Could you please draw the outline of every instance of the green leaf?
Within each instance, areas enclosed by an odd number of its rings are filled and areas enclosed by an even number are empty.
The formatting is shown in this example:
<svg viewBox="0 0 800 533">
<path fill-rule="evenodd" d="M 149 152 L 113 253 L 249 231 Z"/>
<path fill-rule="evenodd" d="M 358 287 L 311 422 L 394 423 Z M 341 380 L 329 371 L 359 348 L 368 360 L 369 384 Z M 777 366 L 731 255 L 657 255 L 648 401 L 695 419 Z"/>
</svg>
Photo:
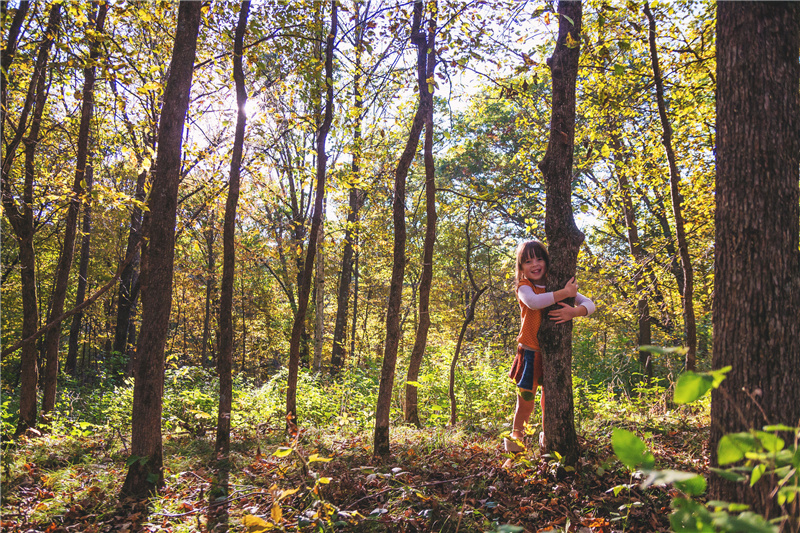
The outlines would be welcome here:
<svg viewBox="0 0 800 533">
<path fill-rule="evenodd" d="M 767 432 L 779 432 L 783 431 L 800 432 L 800 428 L 796 428 L 792 427 L 782 424 L 778 424 L 776 425 L 772 425 L 764 426 L 762 429 Z"/>
<path fill-rule="evenodd" d="M 756 431 L 755 433 L 763 448 L 770 452 L 776 453 L 782 450 L 785 445 L 785 441 L 774 434 L 762 431 Z"/>
<path fill-rule="evenodd" d="M 725 435 L 721 438 L 718 447 L 717 454 L 718 464 L 723 465 L 733 463 L 738 461 L 744 458 L 746 453 L 752 450 L 755 446 L 755 438 L 748 433 L 737 433 Z"/>
<path fill-rule="evenodd" d="M 711 389 L 713 382 L 713 377 L 708 374 L 702 373 L 697 373 L 690 371 L 686 371 L 680 375 L 675 386 L 674 399 L 675 403 L 682 404 L 690 403 L 698 399 L 704 395 Z"/>
<path fill-rule="evenodd" d="M 614 75 L 616 76 L 620 76 L 624 75 L 625 71 L 625 69 L 622 65 L 618 64 L 614 64 Z"/>
<path fill-rule="evenodd" d="M 746 504 L 736 503 L 732 503 L 721 501 L 716 500 L 712 500 L 707 502 L 706 506 L 715 510 L 728 510 L 732 512 L 736 512 L 748 510 L 750 506 Z"/>
<path fill-rule="evenodd" d="M 642 484 L 641 488 L 646 488 L 652 485 L 664 485 L 673 484 L 687 495 L 698 496 L 704 493 L 706 489 L 706 482 L 703 476 L 693 473 L 667 469 L 669 470 L 657 470 L 650 472 L 648 476 Z"/>
<path fill-rule="evenodd" d="M 778 533 L 779 528 L 768 523 L 762 516 L 752 512 L 746 511 L 737 516 L 733 516 L 723 512 L 714 514 L 713 524 L 725 531 L 761 533 Z"/>
<path fill-rule="evenodd" d="M 711 467 L 710 470 L 714 472 L 718 475 L 724 479 L 735 482 L 740 482 L 746 480 L 747 478 L 735 472 L 728 470 L 716 468 Z"/>
<path fill-rule="evenodd" d="M 751 475 L 750 484 L 751 488 L 761 477 L 766 470 L 766 465 L 762 463 L 755 466 Z"/>
<path fill-rule="evenodd" d="M 414 387 L 419 387 L 422 385 L 417 381 L 406 381 L 406 385 Z"/>
<path fill-rule="evenodd" d="M 632 432 L 622 429 L 614 429 L 612 436 L 612 444 L 614 451 L 617 456 L 626 466 L 632 470 L 641 468 L 646 469 L 652 469 L 655 463 L 654 456 L 648 452 L 645 443 Z"/>
<path fill-rule="evenodd" d="M 679 533 L 697 532 L 706 533 L 714 533 L 715 531 L 712 525 L 712 515 L 704 506 L 692 500 L 684 498 L 675 498 L 671 504 L 675 510 L 670 516 L 670 523 L 674 532 Z"/>
<path fill-rule="evenodd" d="M 661 355 L 674 354 L 680 355 L 684 355 L 688 352 L 688 348 L 682 347 L 663 347 L 652 345 L 640 345 L 639 348 L 640 351 L 645 351 Z"/>
<path fill-rule="evenodd" d="M 280 447 L 272 454 L 275 456 L 280 458 L 285 457 L 292 453 L 292 448 L 288 447 Z"/>
</svg>

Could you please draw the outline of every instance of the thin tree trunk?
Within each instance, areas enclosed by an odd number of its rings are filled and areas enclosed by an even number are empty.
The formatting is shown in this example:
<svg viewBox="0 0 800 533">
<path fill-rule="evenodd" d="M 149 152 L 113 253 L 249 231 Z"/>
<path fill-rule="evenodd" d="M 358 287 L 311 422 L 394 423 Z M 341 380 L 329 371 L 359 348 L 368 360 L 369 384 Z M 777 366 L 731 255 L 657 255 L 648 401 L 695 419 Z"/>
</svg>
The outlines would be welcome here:
<svg viewBox="0 0 800 533">
<path fill-rule="evenodd" d="M 227 459 L 230 449 L 230 421 L 232 405 L 232 375 L 233 341 L 234 336 L 232 315 L 235 266 L 235 236 L 236 218 L 240 187 L 240 173 L 247 117 L 245 107 L 248 97 L 244 81 L 243 62 L 243 46 L 250 6 L 250 0 L 244 0 L 240 8 L 238 21 L 235 32 L 233 59 L 233 77 L 236 89 L 237 105 L 237 118 L 231 163 L 228 193 L 223 232 L 223 272 L 220 291 L 220 310 L 219 317 L 220 327 L 219 352 L 217 368 L 220 381 L 220 393 L 215 450 L 219 459 Z"/>
<path fill-rule="evenodd" d="M 333 81 L 333 66 L 334 46 L 338 23 L 338 6 L 336 0 L 332 0 L 331 27 L 326 39 L 325 64 L 326 101 L 324 118 L 317 135 L 317 143 L 316 194 L 308 247 L 304 265 L 304 270 L 298 290 L 298 306 L 293 325 L 290 341 L 290 352 L 286 406 L 287 418 L 290 422 L 297 417 L 296 400 L 301 338 L 303 334 L 313 268 L 318 236 L 322 221 L 326 181 L 326 166 L 327 162 L 326 143 L 333 117 L 334 96 Z"/>
<path fill-rule="evenodd" d="M 331 373 L 335 374 L 341 371 L 345 362 L 345 346 L 346 336 L 345 331 L 347 323 L 351 279 L 353 271 L 353 260 L 354 250 L 353 243 L 361 200 L 360 190 L 354 185 L 359 181 L 361 174 L 362 138 L 361 132 L 363 117 L 363 101 L 361 91 L 361 75 L 364 33 L 366 13 L 361 17 L 360 4 L 355 3 L 355 16 L 357 23 L 355 30 L 355 49 L 354 100 L 354 113 L 353 150 L 351 168 L 352 184 L 349 194 L 349 207 L 346 226 L 337 300 L 337 312 L 334 328 L 331 358 Z M 354 295 L 353 325 L 355 324 L 356 302 L 356 296 Z M 355 327 L 351 333 L 351 357 L 354 349 L 353 339 Z"/>
<path fill-rule="evenodd" d="M 142 326 L 138 344 L 133 401 L 131 451 L 127 475 L 121 492 L 124 496 L 145 497 L 163 485 L 163 466 L 161 427 L 164 369 L 164 351 L 171 305 L 174 260 L 175 226 L 178 188 L 180 175 L 183 129 L 188 106 L 201 16 L 201 2 L 183 1 L 179 5 L 177 27 L 167 83 L 165 88 L 157 141 L 158 149 L 155 172 L 148 205 L 149 209 L 143 222 L 143 233 L 147 239 L 142 254 L 141 288 L 142 310 Z"/>
<path fill-rule="evenodd" d="M 78 280 L 75 306 L 79 305 L 85 301 L 90 254 L 92 215 L 91 195 L 93 176 L 93 167 L 90 163 L 86 170 L 85 180 L 86 184 L 86 200 L 84 204 L 84 210 Z M 73 315 L 70 331 L 68 347 L 68 353 L 64 370 L 74 378 L 76 371 L 78 344 L 83 313 L 82 311 Z"/>
<path fill-rule="evenodd" d="M 547 291 L 559 290 L 576 272 L 577 254 L 584 237 L 575 224 L 571 204 L 571 191 L 575 125 L 575 91 L 580 47 L 582 8 L 581 2 L 559 0 L 558 4 L 559 22 L 559 33 L 554 53 L 548 61 L 552 75 L 552 113 L 548 145 L 544 158 L 538 165 L 545 178 L 546 194 L 546 211 L 545 228 L 551 258 L 547 281 Z M 557 324 L 545 318 L 538 333 L 543 361 L 543 390 L 545 405 L 543 421 L 545 450 L 559 452 L 565 465 L 576 465 L 578 457 L 578 445 L 574 422 L 574 407 L 571 366 L 572 356 L 572 322 Z M 543 318 L 554 307 L 542 311 Z"/>
<path fill-rule="evenodd" d="M 18 242 L 20 258 L 22 303 L 23 311 L 22 338 L 27 340 L 36 334 L 39 322 L 38 283 L 36 279 L 36 264 L 33 238 L 35 233 L 33 199 L 34 161 L 44 107 L 48 96 L 46 71 L 51 48 L 58 34 L 61 19 L 60 4 L 54 4 L 50 10 L 44 37 L 40 45 L 30 83 L 13 138 L 5 145 L 0 183 L 3 207 Z M 39 373 L 37 357 L 38 351 L 35 343 L 29 342 L 22 346 L 20 373 L 20 404 L 16 436 L 36 425 L 37 413 L 37 396 Z M 16 151 L 27 131 L 28 135 L 24 140 L 25 147 L 24 180 L 21 207 L 15 200 L 10 181 L 10 172 L 16 155 Z M 27 128 L 27 120 L 32 108 L 33 112 L 30 129 Z M 7 110 L 3 101 L 3 124 L 7 117 Z"/>
<path fill-rule="evenodd" d="M 90 63 L 84 70 L 84 83 L 82 95 L 82 107 L 77 146 L 76 170 L 66 217 L 62 249 L 56 272 L 56 277 L 48 321 L 50 323 L 63 314 L 70 271 L 74 254 L 74 247 L 77 230 L 77 221 L 84 192 L 83 185 L 88 161 L 91 121 L 93 117 L 94 103 L 95 68 L 93 64 L 100 52 L 100 43 L 94 39 L 90 47 Z M 43 392 L 42 413 L 47 414 L 55 407 L 59 360 L 59 349 L 61 334 L 61 325 L 57 325 L 47 332 L 44 343 L 45 375 Z M 98 4 L 98 11 L 93 17 L 95 21 L 95 30 L 98 34 L 102 32 L 109 3 Z"/>
<path fill-rule="evenodd" d="M 696 322 L 693 300 L 693 273 L 686 235 L 681 203 L 682 199 L 679 188 L 680 177 L 672 144 L 672 128 L 667 115 L 662 77 L 659 65 L 656 43 L 656 26 L 655 19 L 646 1 L 644 10 L 649 22 L 649 45 L 656 92 L 657 104 L 663 131 L 662 142 L 665 148 L 669 166 L 671 196 L 676 233 L 684 281 L 684 287 L 682 295 L 683 310 L 687 349 L 685 364 L 687 370 L 694 370 L 696 366 L 697 339 Z"/>
<path fill-rule="evenodd" d="M 216 266 L 216 257 L 214 251 L 214 243 L 216 238 L 215 229 L 214 214 L 212 210 L 212 214 L 209 220 L 209 226 L 205 232 L 205 236 L 207 251 L 207 264 L 205 280 L 206 284 L 205 305 L 202 340 L 201 357 L 201 363 L 203 367 L 210 368 L 214 366 L 214 352 L 212 348 L 210 358 L 208 356 L 208 347 L 211 335 L 211 323 L 213 312 L 212 300 L 215 292 Z"/>
<path fill-rule="evenodd" d="M 467 310 L 467 312 L 460 331 L 452 360 L 450 365 L 449 382 L 450 416 L 449 425 L 454 426 L 457 421 L 457 406 L 455 392 L 455 371 L 465 335 L 470 323 L 474 320 L 475 309 L 480 296 L 488 289 L 488 285 L 478 289 L 472 270 L 470 259 L 472 248 L 469 230 L 471 209 L 467 216 L 466 231 L 466 268 L 472 290 L 472 295 Z"/>
<path fill-rule="evenodd" d="M 351 328 L 350 351 L 351 357 L 355 355 L 356 345 L 356 337 L 358 313 L 359 291 L 359 265 L 360 253 L 356 251 L 353 271 L 354 275 L 353 306 L 353 314 Z M 357 244 L 358 237 L 357 233 L 355 237 Z"/>
<path fill-rule="evenodd" d="M 320 372 L 322 365 L 322 350 L 324 339 L 324 287 L 325 283 L 324 260 L 324 227 L 321 223 L 317 243 L 318 249 L 315 262 L 315 287 L 314 292 L 315 308 L 314 349 L 314 355 L 312 368 L 316 372 Z M 323 224 L 325 211 L 323 207 Z"/>
<path fill-rule="evenodd" d="M 432 153 L 433 137 L 433 95 L 432 86 L 428 85 L 427 92 L 421 93 L 421 105 L 425 110 L 425 126 L 424 151 L 426 204 L 426 228 L 423 251 L 423 261 L 419 287 L 419 322 L 416 332 L 415 341 L 410 358 L 405 389 L 404 416 L 406 422 L 413 423 L 418 427 L 422 426 L 418 413 L 417 386 L 407 382 L 417 382 L 427 343 L 427 338 L 430 325 L 430 292 L 433 274 L 433 255 L 436 236 L 436 226 L 437 222 L 436 201 L 435 166 Z M 431 5 L 432 10 L 428 32 L 426 72 L 426 80 L 432 80 L 434 76 L 436 57 L 435 53 L 436 13 L 436 2 Z"/>
<path fill-rule="evenodd" d="M 717 446 L 724 434 L 762 428 L 768 424 L 796 427 L 800 418 L 800 234 L 800 72 L 800 4 L 789 2 L 719 2 L 717 6 L 716 197 L 716 231 L 713 318 L 713 369 L 732 366 L 720 388 L 712 392 L 710 442 L 711 466 L 718 467 Z M 766 475 L 754 485 L 729 481 L 711 473 L 709 487 L 709 499 L 750 504 L 753 511 L 771 519 L 780 514 L 792 515 L 794 523 L 784 524 L 785 531 L 797 531 L 800 508 L 799 499 L 779 510 L 772 490 L 779 478 Z M 794 437 L 794 432 L 781 434 L 788 444 Z"/>
<path fill-rule="evenodd" d="M 2 56 L 0 56 L 0 139 L 5 140 L 5 124 L 7 112 L 7 89 L 8 73 L 15 55 L 21 28 L 30 6 L 29 0 L 21 0 L 18 5 L 9 28 Z M 3 2 L 4 12 L 3 28 L 5 26 L 5 9 L 7 5 L 6 1 Z"/>
<path fill-rule="evenodd" d="M 394 234 L 392 273 L 386 316 L 386 335 L 376 412 L 373 451 L 373 455 L 384 458 L 390 455 L 389 422 L 391 400 L 398 349 L 401 334 L 400 315 L 405 264 L 406 226 L 405 219 L 406 181 L 410 166 L 418 147 L 420 134 L 424 126 L 427 113 L 424 102 L 428 90 L 426 62 L 428 46 L 426 32 L 422 27 L 423 0 L 415 0 L 411 34 L 411 39 L 417 48 L 417 72 L 419 92 L 419 104 L 414 118 L 406 145 L 396 167 L 393 200 L 393 212 Z"/>
</svg>

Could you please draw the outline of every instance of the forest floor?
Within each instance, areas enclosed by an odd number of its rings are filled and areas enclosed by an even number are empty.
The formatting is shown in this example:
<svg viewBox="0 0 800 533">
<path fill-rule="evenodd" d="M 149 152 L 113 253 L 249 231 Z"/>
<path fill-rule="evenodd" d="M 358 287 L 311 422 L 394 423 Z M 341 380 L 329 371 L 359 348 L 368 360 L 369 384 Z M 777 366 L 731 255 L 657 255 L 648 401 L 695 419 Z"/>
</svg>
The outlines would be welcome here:
<svg viewBox="0 0 800 533">
<path fill-rule="evenodd" d="M 656 458 L 656 468 L 707 473 L 707 427 L 678 416 L 656 421 L 610 423 L 605 421 L 580 435 L 581 456 L 576 471 L 565 471 L 554 457 L 541 456 L 536 441 L 508 468 L 501 467 L 507 458 L 497 434 L 462 427 L 424 429 L 392 427 L 392 457 L 384 462 L 372 458 L 372 432 L 350 428 L 307 429 L 287 439 L 282 428 L 264 428 L 233 436 L 227 491 L 220 488 L 221 474 L 213 468 L 213 435 L 167 434 L 164 439 L 165 485 L 160 494 L 145 502 L 118 499 L 118 493 L 125 476 L 128 445 L 118 432 L 69 435 L 50 434 L 26 436 L 3 451 L 1 532 L 150 532 L 207 531 L 209 520 L 232 531 L 495 531 L 646 532 L 669 531 L 670 503 L 675 490 L 668 487 L 639 488 L 639 481 L 615 457 L 610 444 L 612 427 L 624 427 L 641 435 Z"/>
</svg>

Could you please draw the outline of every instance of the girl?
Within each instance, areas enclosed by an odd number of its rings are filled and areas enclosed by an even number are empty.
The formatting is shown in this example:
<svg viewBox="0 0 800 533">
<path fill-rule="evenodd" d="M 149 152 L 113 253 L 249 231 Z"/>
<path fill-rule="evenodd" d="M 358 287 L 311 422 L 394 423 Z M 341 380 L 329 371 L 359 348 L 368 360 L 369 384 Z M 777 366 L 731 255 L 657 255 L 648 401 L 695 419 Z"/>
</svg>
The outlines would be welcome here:
<svg viewBox="0 0 800 533">
<path fill-rule="evenodd" d="M 542 317 L 542 310 L 558 302 L 561 308 L 549 312 L 548 317 L 557 323 L 563 323 L 579 316 L 587 316 L 595 311 L 595 306 L 591 300 L 577 292 L 577 285 L 574 277 L 568 281 L 564 288 L 553 292 L 545 292 L 545 285 L 549 264 L 549 255 L 545 246 L 537 241 L 525 241 L 518 246 L 516 257 L 516 294 L 520 308 L 521 326 L 518 338 L 518 351 L 509 376 L 516 382 L 518 389 L 516 408 L 510 437 L 503 440 L 507 452 L 519 452 L 525 449 L 522 443 L 524 435 L 524 428 L 534 408 L 534 398 L 542 377 L 542 359 L 537 336 Z M 575 307 L 561 301 L 570 297 L 575 297 Z M 541 402 L 542 412 L 544 411 L 544 393 L 542 392 Z"/>
</svg>

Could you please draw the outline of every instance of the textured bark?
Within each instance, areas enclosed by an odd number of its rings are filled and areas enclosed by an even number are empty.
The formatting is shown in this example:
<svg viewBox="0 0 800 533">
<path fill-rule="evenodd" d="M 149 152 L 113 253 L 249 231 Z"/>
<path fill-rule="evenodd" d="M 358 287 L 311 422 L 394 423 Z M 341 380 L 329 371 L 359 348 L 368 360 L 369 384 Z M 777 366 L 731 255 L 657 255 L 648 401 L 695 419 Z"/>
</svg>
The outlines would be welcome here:
<svg viewBox="0 0 800 533">
<path fill-rule="evenodd" d="M 683 216 L 682 199 L 679 188 L 680 182 L 680 176 L 672 143 L 672 127 L 667 114 L 662 75 L 659 65 L 656 41 L 656 22 L 647 2 L 643 8 L 649 22 L 649 46 L 656 93 L 657 105 L 663 132 L 662 141 L 667 157 L 669 169 L 672 206 L 684 285 L 681 292 L 687 352 L 685 358 L 685 366 L 687 370 L 694 370 L 696 366 L 697 336 L 693 297 L 694 288 L 693 281 L 693 272 Z"/>
<path fill-rule="evenodd" d="M 0 54 L 0 139 L 5 140 L 5 125 L 7 105 L 7 89 L 8 73 L 16 52 L 20 31 L 30 6 L 29 0 L 24 0 L 19 2 L 8 30 L 8 34 L 4 44 L 2 54 Z M 3 0 L 3 27 L 5 27 L 5 19 L 6 15 L 7 1 Z"/>
<path fill-rule="evenodd" d="M 575 224 L 571 204 L 571 189 L 575 123 L 575 90 L 578 66 L 582 8 L 581 2 L 572 2 L 560 0 L 558 5 L 559 21 L 559 32 L 555 50 L 548 62 L 552 75 L 552 113 L 547 151 L 539 166 L 545 178 L 546 194 L 545 230 L 550 252 L 550 266 L 547 277 L 547 291 L 559 290 L 575 274 L 579 247 L 584 237 Z M 576 465 L 578 457 L 578 445 L 574 422 L 574 406 L 571 369 L 572 351 L 572 321 L 557 325 L 549 320 L 543 320 L 538 335 L 543 356 L 543 389 L 545 404 L 543 424 L 545 437 L 544 450 L 559 452 L 565 465 Z M 542 311 L 546 315 L 554 307 Z M 573 44 L 568 47 L 567 36 Z"/>
<path fill-rule="evenodd" d="M 314 352 L 312 368 L 316 372 L 320 372 L 322 367 L 322 351 L 324 339 L 324 317 L 325 273 L 324 218 L 325 208 L 323 206 L 323 222 L 320 226 L 317 244 L 318 249 L 316 254 L 315 263 L 314 294 L 315 307 L 314 344 Z"/>
<path fill-rule="evenodd" d="M 216 286 L 216 255 L 214 251 L 214 244 L 216 239 L 215 222 L 214 223 L 215 216 L 212 210 L 212 215 L 209 217 L 208 226 L 204 233 L 206 244 L 207 263 L 205 281 L 206 286 L 205 303 L 202 340 L 201 363 L 205 368 L 211 368 L 215 366 L 215 354 L 212 347 L 209 358 L 209 344 L 211 336 L 211 323 L 214 307 L 213 303 Z"/>
<path fill-rule="evenodd" d="M 245 87 L 243 68 L 243 46 L 250 6 L 249 0 L 244 0 L 241 6 L 235 33 L 233 57 L 233 77 L 235 85 L 237 101 L 237 118 L 230 170 L 228 192 L 223 230 L 223 271 L 220 289 L 219 336 L 219 355 L 217 361 L 220 391 L 215 449 L 218 459 L 227 459 L 230 449 L 230 436 L 232 401 L 232 368 L 234 336 L 233 327 L 233 298 L 235 267 L 235 234 L 237 209 L 240 190 L 240 173 L 247 116 L 245 110 L 248 95 Z"/>
<path fill-rule="evenodd" d="M 400 335 L 400 313 L 405 262 L 406 226 L 405 219 L 406 181 L 409 169 L 417 150 L 420 135 L 425 122 L 425 111 L 423 107 L 423 93 L 428 90 L 426 81 L 427 37 L 421 28 L 423 4 L 421 0 L 415 0 L 412 25 L 411 38 L 417 48 L 417 71 L 419 91 L 419 104 L 413 120 L 406 145 L 396 167 L 393 196 L 393 218 L 394 234 L 392 271 L 386 315 L 386 333 L 380 382 L 376 408 L 376 416 L 373 445 L 373 455 L 380 457 L 388 457 L 390 453 L 389 420 L 391 399 Z"/>
<path fill-rule="evenodd" d="M 60 4 L 54 4 L 50 10 L 45 34 L 40 45 L 27 93 L 16 126 L 14 135 L 4 147 L 0 185 L 2 196 L 3 209 L 9 221 L 19 246 L 23 316 L 22 339 L 32 339 L 38 328 L 39 319 L 35 253 L 33 240 L 35 231 L 33 200 L 34 162 L 38 141 L 42 115 L 47 98 L 46 70 L 52 45 L 57 37 L 61 19 Z M 36 346 L 32 341 L 22 345 L 20 376 L 20 401 L 18 427 L 15 434 L 20 434 L 28 428 L 36 426 L 37 412 L 37 394 L 39 378 Z M 19 146 L 24 137 L 25 146 L 24 181 L 20 206 L 16 201 L 11 183 L 11 169 Z M 8 118 L 4 103 L 3 124 Z M 33 113 L 29 129 L 27 121 L 32 109 Z"/>
<path fill-rule="evenodd" d="M 76 295 L 76 307 L 85 301 L 90 253 L 91 240 L 92 218 L 91 194 L 93 177 L 93 168 L 90 163 L 86 170 L 85 180 L 86 184 L 86 199 L 84 206 L 81 242 Z M 83 311 L 74 315 L 71 322 L 68 346 L 68 352 L 65 364 L 65 371 L 73 377 L 76 372 L 78 343 L 83 315 Z"/>
<path fill-rule="evenodd" d="M 300 349 L 308 303 L 318 237 L 322 223 L 324 198 L 325 196 L 327 163 L 326 142 L 333 118 L 334 104 L 333 69 L 334 44 L 338 25 L 338 6 L 335 0 L 331 4 L 331 27 L 326 39 L 325 62 L 326 102 L 323 121 L 317 133 L 317 143 L 316 194 L 309 241 L 298 290 L 298 305 L 294 320 L 290 341 L 290 352 L 286 404 L 287 419 L 295 419 L 297 415 L 296 404 L 297 383 L 300 357 Z"/>
<path fill-rule="evenodd" d="M 57 266 L 48 323 L 52 322 L 63 314 L 75 244 L 78 217 L 84 193 L 83 185 L 88 161 L 91 123 L 94 109 L 94 87 L 96 79 L 94 63 L 100 52 L 100 43 L 95 40 L 90 46 L 90 63 L 84 69 L 84 82 L 82 97 L 81 117 L 77 142 L 76 169 L 64 225 L 64 233 L 59 261 Z M 59 365 L 59 350 L 61 334 L 61 325 L 57 325 L 47 332 L 44 343 L 45 371 L 43 393 L 42 414 L 48 413 L 55 407 L 57 382 Z M 94 16 L 96 32 L 102 33 L 108 6 L 105 2 L 98 5 L 98 11 Z"/>
<path fill-rule="evenodd" d="M 419 321 L 416 333 L 415 341 L 409 361 L 409 367 L 407 373 L 407 382 L 417 382 L 426 347 L 429 328 L 431 323 L 429 308 L 433 269 L 433 255 L 436 236 L 437 213 L 436 204 L 435 166 L 432 152 L 433 146 L 433 94 L 427 86 L 425 91 L 421 92 L 420 106 L 425 112 L 425 134 L 423 151 L 425 168 L 426 216 L 426 227 L 423 250 L 422 270 L 419 285 Z M 421 427 L 418 411 L 417 386 L 406 384 L 405 389 L 404 415 L 405 421 Z M 433 13 L 429 22 L 426 66 L 426 80 L 433 79 L 436 65 L 435 44 L 436 22 Z"/>
<path fill-rule="evenodd" d="M 800 64 L 800 4 L 789 2 L 719 2 L 717 6 L 717 103 L 715 291 L 713 305 L 713 368 L 733 367 L 719 388 L 712 393 L 710 450 L 712 466 L 717 466 L 717 446 L 723 434 L 761 428 L 767 424 L 799 425 L 800 413 L 800 254 L 798 250 L 800 229 L 800 100 Z M 751 489 L 747 483 L 733 483 L 711 474 L 709 498 L 751 504 L 754 511 L 771 518 L 777 514 L 775 501 L 768 495 L 776 479 L 762 479 Z M 798 517 L 797 498 L 792 513 Z"/>
<path fill-rule="evenodd" d="M 134 385 L 130 466 L 122 489 L 122 495 L 145 497 L 163 485 L 161 422 L 164 373 L 164 350 L 171 306 L 174 259 L 175 226 L 184 124 L 189 101 L 197 40 L 201 18 L 201 2 L 182 1 L 179 6 L 175 42 L 165 89 L 157 142 L 158 148 L 155 172 L 143 228 L 146 244 L 142 251 L 141 280 L 142 325 L 137 348 L 137 358 L 134 371 L 135 381 Z"/>
</svg>

